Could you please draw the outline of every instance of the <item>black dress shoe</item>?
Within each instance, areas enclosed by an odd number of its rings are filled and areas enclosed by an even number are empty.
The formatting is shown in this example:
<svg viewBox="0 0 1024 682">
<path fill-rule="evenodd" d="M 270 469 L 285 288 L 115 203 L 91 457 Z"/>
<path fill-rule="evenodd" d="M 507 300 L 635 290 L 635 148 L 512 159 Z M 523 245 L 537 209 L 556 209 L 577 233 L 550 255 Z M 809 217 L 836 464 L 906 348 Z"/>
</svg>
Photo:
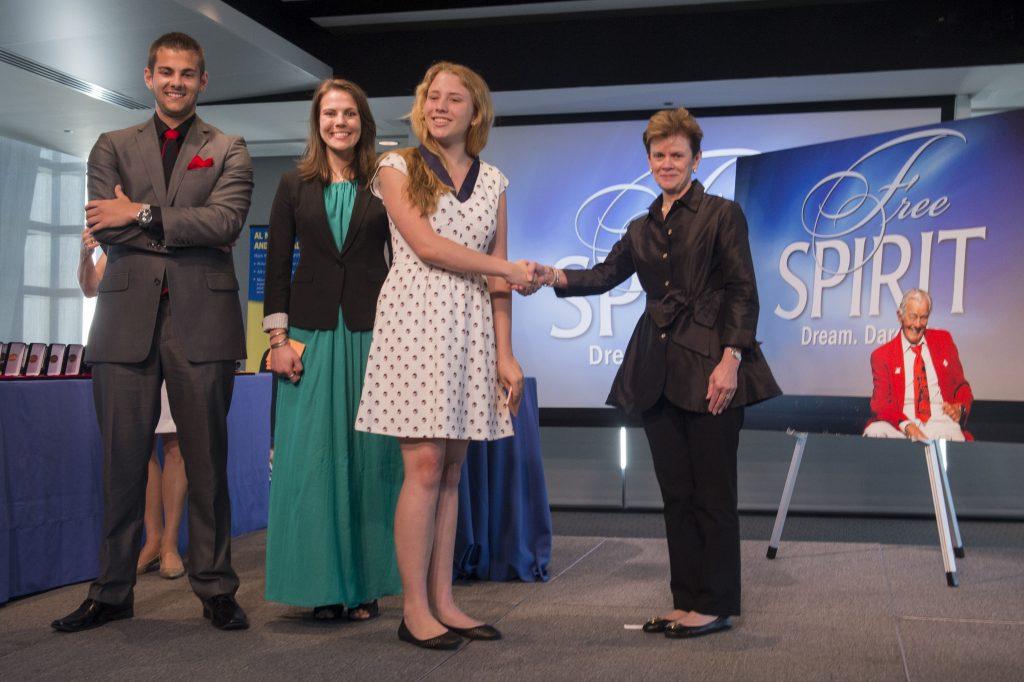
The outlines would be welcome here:
<svg viewBox="0 0 1024 682">
<path fill-rule="evenodd" d="M 63 618 L 55 620 L 50 625 L 59 632 L 77 632 L 101 626 L 110 621 L 133 618 L 133 599 L 131 595 L 124 603 L 117 605 L 100 602 L 87 598 L 78 609 Z"/>
<path fill-rule="evenodd" d="M 687 626 L 676 623 L 669 626 L 665 629 L 664 634 L 667 638 L 693 638 L 731 629 L 731 622 L 729 616 L 719 616 L 712 621 L 706 624 L 698 626 Z"/>
<path fill-rule="evenodd" d="M 646 633 L 663 633 L 674 621 L 670 619 L 663 619 L 656 617 L 652 617 L 650 620 L 643 624 L 642 630 Z"/>
<path fill-rule="evenodd" d="M 467 639 L 485 641 L 491 641 L 500 640 L 502 636 L 499 630 L 488 624 L 479 625 L 467 628 L 460 628 L 449 625 L 442 622 L 442 624 L 450 630 Z"/>
<path fill-rule="evenodd" d="M 408 629 L 403 618 L 398 630 L 398 638 L 403 641 L 410 643 L 422 648 L 437 650 L 453 650 L 461 646 L 463 639 L 458 635 L 453 632 L 449 631 L 428 639 L 417 639 Z"/>
<path fill-rule="evenodd" d="M 238 604 L 232 595 L 218 595 L 203 601 L 203 614 L 204 618 L 210 619 L 213 626 L 222 630 L 243 630 L 249 627 L 248 619 L 244 611 Z"/>
</svg>

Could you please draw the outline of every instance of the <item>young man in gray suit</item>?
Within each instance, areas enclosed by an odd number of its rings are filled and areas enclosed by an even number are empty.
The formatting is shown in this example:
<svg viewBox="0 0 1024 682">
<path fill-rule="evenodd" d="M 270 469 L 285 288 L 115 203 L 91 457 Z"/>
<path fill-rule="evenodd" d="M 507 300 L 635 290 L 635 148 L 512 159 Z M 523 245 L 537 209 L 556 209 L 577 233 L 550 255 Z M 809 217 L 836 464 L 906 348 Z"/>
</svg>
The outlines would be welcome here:
<svg viewBox="0 0 1024 682">
<path fill-rule="evenodd" d="M 189 480 L 189 580 L 213 626 L 227 630 L 248 628 L 246 615 L 233 598 L 239 583 L 230 561 L 230 506 L 226 468 L 227 448 L 226 418 L 233 386 L 234 361 L 245 356 L 242 318 L 230 248 L 240 234 L 250 204 L 253 170 L 244 141 L 206 124 L 195 113 L 197 97 L 207 84 L 203 50 L 193 38 L 177 32 L 157 38 L 150 50 L 144 81 L 157 100 L 155 116 L 139 125 L 101 135 L 89 156 L 86 221 L 109 256 L 87 348 L 93 368 L 94 397 L 104 448 L 105 521 L 100 556 L 100 573 L 79 609 L 51 624 L 57 631 L 76 632 L 133 616 L 133 592 L 141 537 L 148 458 L 160 408 L 160 383 L 165 380 Z"/>
</svg>

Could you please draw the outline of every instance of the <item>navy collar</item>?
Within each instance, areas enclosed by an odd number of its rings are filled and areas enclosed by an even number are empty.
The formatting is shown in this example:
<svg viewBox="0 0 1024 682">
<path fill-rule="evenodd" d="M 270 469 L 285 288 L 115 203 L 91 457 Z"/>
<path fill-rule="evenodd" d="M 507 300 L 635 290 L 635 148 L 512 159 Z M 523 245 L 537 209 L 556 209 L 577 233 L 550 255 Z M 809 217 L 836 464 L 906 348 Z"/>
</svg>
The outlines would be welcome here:
<svg viewBox="0 0 1024 682">
<path fill-rule="evenodd" d="M 421 144 L 418 150 L 427 165 L 443 183 L 454 190 L 454 183 L 439 157 Z M 455 195 L 460 203 L 464 203 L 470 198 L 478 177 L 480 169 L 480 159 L 476 157 L 472 164 L 461 187 Z"/>
</svg>

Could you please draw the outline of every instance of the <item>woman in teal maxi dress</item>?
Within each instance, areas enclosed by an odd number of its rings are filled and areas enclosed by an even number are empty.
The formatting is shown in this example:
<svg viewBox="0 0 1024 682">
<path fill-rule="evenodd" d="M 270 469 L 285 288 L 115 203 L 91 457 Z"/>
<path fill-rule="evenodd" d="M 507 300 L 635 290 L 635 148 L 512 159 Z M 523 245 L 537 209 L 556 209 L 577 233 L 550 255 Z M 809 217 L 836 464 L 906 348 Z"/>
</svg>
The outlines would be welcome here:
<svg viewBox="0 0 1024 682">
<path fill-rule="evenodd" d="M 272 210 L 268 254 L 264 328 L 270 332 L 273 370 L 278 374 L 274 451 L 266 557 L 266 599 L 297 606 L 313 607 L 316 617 L 341 618 L 347 604 L 349 619 L 361 620 L 378 615 L 377 598 L 401 592 L 393 541 L 393 512 L 403 478 L 398 441 L 353 430 L 363 384 L 377 295 L 386 273 L 387 217 L 380 202 L 363 188 L 373 169 L 374 125 L 362 91 L 347 81 L 329 80 L 320 85 L 314 98 L 308 152 L 295 170 L 283 175 Z M 291 247 L 298 236 L 301 260 L 291 278 Z M 292 347 L 291 340 L 305 345 L 301 356 Z"/>
</svg>

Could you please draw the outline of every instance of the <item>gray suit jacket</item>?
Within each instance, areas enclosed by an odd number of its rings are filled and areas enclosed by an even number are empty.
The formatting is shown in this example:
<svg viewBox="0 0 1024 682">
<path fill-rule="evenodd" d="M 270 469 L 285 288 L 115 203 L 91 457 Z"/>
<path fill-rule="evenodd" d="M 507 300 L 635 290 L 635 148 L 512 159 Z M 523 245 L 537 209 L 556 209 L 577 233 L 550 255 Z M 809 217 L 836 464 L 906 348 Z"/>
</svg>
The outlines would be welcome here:
<svg viewBox="0 0 1024 682">
<path fill-rule="evenodd" d="M 165 179 L 154 121 L 100 135 L 87 161 L 89 200 L 113 198 L 116 184 L 133 201 L 161 207 L 165 241 L 157 242 L 136 224 L 97 231 L 94 235 L 107 251 L 108 261 L 99 294 L 87 352 L 89 362 L 135 363 L 145 360 L 151 347 L 164 276 L 170 293 L 173 330 L 191 362 L 235 360 L 245 357 L 244 331 L 232 256 L 219 248 L 232 245 L 239 236 L 248 211 L 253 185 L 253 167 L 243 139 L 225 134 L 196 117 L 183 142 L 168 186 Z M 213 160 L 213 166 L 188 168 L 194 157 Z"/>
</svg>

